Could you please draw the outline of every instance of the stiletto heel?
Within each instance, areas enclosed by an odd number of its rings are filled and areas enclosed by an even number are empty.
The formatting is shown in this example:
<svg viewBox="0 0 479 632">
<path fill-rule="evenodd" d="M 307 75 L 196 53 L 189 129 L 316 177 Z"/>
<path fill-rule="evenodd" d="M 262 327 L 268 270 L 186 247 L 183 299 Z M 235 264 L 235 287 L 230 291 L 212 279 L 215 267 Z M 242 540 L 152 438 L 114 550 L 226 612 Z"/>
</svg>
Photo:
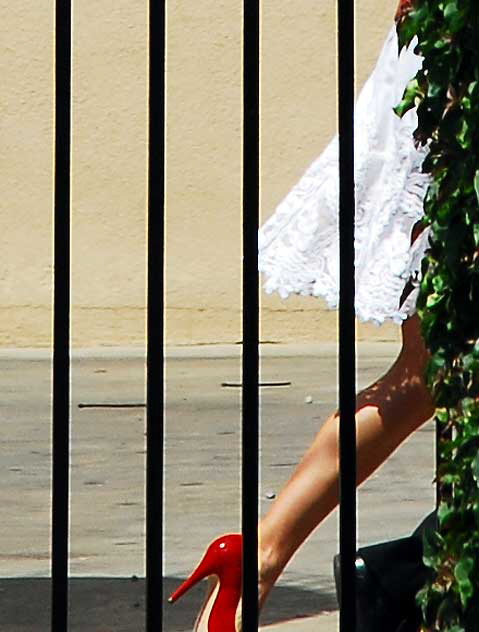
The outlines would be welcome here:
<svg viewBox="0 0 479 632">
<path fill-rule="evenodd" d="M 241 597 L 242 581 L 242 536 L 238 534 L 228 534 L 220 537 L 211 543 L 199 565 L 190 576 L 170 597 L 168 601 L 173 603 L 182 596 L 192 587 L 204 578 L 214 575 L 218 578 L 214 585 L 211 585 L 207 597 L 198 617 L 194 630 L 198 630 L 203 613 L 207 616 L 207 632 L 236 632 L 236 626 L 235 621 L 237 608 Z M 210 597 L 214 601 L 208 614 Z"/>
</svg>

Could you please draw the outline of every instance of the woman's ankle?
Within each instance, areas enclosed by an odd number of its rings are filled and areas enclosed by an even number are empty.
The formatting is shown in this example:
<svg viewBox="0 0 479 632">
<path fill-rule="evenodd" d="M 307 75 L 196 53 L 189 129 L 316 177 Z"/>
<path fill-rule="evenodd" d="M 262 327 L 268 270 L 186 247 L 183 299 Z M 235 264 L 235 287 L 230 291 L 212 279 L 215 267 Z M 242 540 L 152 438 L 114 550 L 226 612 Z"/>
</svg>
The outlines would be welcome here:
<svg viewBox="0 0 479 632">
<path fill-rule="evenodd" d="M 259 603 L 261 607 L 265 600 L 283 569 L 279 562 L 278 557 L 274 548 L 261 545 L 258 554 L 259 570 Z"/>
</svg>

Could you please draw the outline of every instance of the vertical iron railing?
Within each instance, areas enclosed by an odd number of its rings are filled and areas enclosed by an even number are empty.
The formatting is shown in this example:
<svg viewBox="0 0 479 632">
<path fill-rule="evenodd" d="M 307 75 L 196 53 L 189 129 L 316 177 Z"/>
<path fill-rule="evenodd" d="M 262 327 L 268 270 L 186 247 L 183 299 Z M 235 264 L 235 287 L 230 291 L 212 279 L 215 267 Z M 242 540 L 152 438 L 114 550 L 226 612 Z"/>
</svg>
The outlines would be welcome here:
<svg viewBox="0 0 479 632">
<path fill-rule="evenodd" d="M 57 0 L 55 15 L 55 139 L 54 172 L 54 291 L 53 338 L 52 480 L 51 525 L 51 575 L 52 579 L 51 606 L 51 632 L 65 632 L 68 628 L 68 559 L 69 537 L 69 474 L 70 434 L 70 225 L 70 164 L 71 134 L 71 0 Z"/>
<path fill-rule="evenodd" d="M 356 405 L 355 316 L 354 226 L 355 204 L 354 181 L 354 69 L 355 65 L 354 44 L 354 0 L 338 0 L 338 74 L 339 163 L 340 183 L 339 189 L 340 269 L 339 350 L 339 397 L 340 419 L 340 534 L 341 592 L 340 632 L 354 632 L 356 628 L 355 564 L 356 552 L 356 434 L 355 411 Z"/>
<path fill-rule="evenodd" d="M 441 452 L 441 444 L 445 441 L 453 441 L 453 428 L 444 428 L 442 424 L 436 419 L 435 436 L 435 461 L 436 483 L 436 489 L 435 508 L 438 509 L 442 500 L 452 500 L 453 492 L 453 484 L 441 483 L 438 476 L 438 473 L 442 463 Z"/>
<path fill-rule="evenodd" d="M 165 127 L 165 24 L 166 0 L 149 0 L 149 87 L 148 184 L 147 321 L 147 412 L 146 416 L 147 436 L 146 471 L 146 632 L 160 632 L 162 628 L 162 617 L 163 497 L 163 481 L 164 403 L 164 185 Z"/>
<path fill-rule="evenodd" d="M 243 202 L 243 327 L 242 388 L 242 528 L 244 549 L 243 558 L 243 593 L 242 622 L 244 632 L 255 632 L 258 628 L 258 536 L 257 532 L 258 514 L 258 498 L 259 406 L 258 387 L 259 361 L 258 357 L 259 333 L 258 227 L 259 223 L 259 31 L 260 25 L 259 0 L 244 0 L 243 11 Z"/>
<path fill-rule="evenodd" d="M 147 391 L 146 530 L 146 631 L 157 632 L 162 629 L 163 447 L 164 435 L 164 231 L 165 1 L 149 0 L 149 101 L 148 180 Z M 68 580 L 70 392 L 70 212 L 71 64 L 71 2 L 58 0 L 56 7 L 55 74 L 55 186 L 53 412 L 52 531 L 52 632 L 65 632 L 68 628 Z M 243 597 L 243 631 L 254 632 L 258 625 L 257 589 L 258 581 L 257 534 L 258 508 L 259 396 L 259 304 L 257 242 L 259 216 L 259 1 L 244 0 L 244 66 L 243 199 L 243 270 L 242 529 L 244 540 Z M 352 0 L 338 0 L 339 119 L 340 167 L 340 345 L 339 349 L 341 494 L 340 520 L 341 584 L 341 630 L 351 632 L 355 629 L 355 601 L 354 564 L 356 549 L 355 327 L 354 308 L 354 14 Z"/>
</svg>

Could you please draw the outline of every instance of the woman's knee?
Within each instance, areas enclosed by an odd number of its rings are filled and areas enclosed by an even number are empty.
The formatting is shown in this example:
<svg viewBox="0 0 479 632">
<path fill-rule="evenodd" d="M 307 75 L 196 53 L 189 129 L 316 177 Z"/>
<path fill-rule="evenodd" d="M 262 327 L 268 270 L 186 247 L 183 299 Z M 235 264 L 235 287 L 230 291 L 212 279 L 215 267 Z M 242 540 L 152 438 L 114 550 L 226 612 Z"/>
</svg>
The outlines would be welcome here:
<svg viewBox="0 0 479 632">
<path fill-rule="evenodd" d="M 430 357 L 430 354 L 427 348 L 421 332 L 421 324 L 418 316 L 415 314 L 403 322 L 402 327 L 402 347 L 398 359 L 401 362 L 411 368 L 415 368 L 415 370 L 423 376 Z"/>
<path fill-rule="evenodd" d="M 398 371 L 403 376 L 403 380 L 408 384 L 408 389 L 415 401 L 417 407 L 423 409 L 423 416 L 428 418 L 433 415 L 435 406 L 430 392 L 426 382 L 426 378 L 425 374 L 430 355 L 421 333 L 421 327 L 419 317 L 415 315 L 405 321 L 402 327 L 403 343 L 401 351 L 398 358 Z"/>
<path fill-rule="evenodd" d="M 430 418 L 434 412 L 434 404 L 425 380 L 425 370 L 430 356 L 421 335 L 419 318 L 415 316 L 405 321 L 402 328 L 403 342 L 401 350 L 395 362 L 382 377 L 363 391 L 358 396 L 358 407 L 369 405 L 377 406 L 381 414 L 400 411 L 402 416 L 414 418 L 418 422 Z"/>
</svg>

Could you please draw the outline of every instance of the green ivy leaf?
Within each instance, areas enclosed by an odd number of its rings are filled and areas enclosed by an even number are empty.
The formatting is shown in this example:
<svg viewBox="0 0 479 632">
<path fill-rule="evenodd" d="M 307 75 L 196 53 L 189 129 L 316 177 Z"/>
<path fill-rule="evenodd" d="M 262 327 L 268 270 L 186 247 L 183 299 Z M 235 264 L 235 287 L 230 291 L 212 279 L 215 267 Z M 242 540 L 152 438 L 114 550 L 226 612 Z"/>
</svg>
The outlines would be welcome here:
<svg viewBox="0 0 479 632">
<path fill-rule="evenodd" d="M 441 502 L 437 512 L 441 531 L 424 535 L 424 561 L 433 570 L 432 579 L 417 596 L 423 615 L 423 629 L 445 632 L 464 632 L 479 616 L 479 428 L 479 260 L 479 52 L 477 0 L 417 0 L 413 11 L 398 25 L 400 42 L 404 45 L 416 38 L 415 52 L 423 56 L 422 68 L 408 85 L 396 112 L 401 115 L 416 106 L 418 125 L 414 133 L 415 142 L 429 149 L 422 171 L 430 176 L 430 185 L 424 201 L 424 224 L 431 227 L 430 246 L 422 265 L 422 277 L 417 305 L 424 339 L 431 354 L 426 373 L 426 380 L 436 404 L 436 419 L 443 425 L 453 426 L 453 439 L 442 437 L 439 443 L 440 465 L 436 474 L 441 483 L 453 483 L 452 497 Z"/>
<path fill-rule="evenodd" d="M 476 198 L 479 204 L 479 171 L 478 169 L 475 173 L 474 182 L 474 187 L 476 195 Z"/>
<path fill-rule="evenodd" d="M 435 98 L 439 96 L 440 94 L 444 92 L 444 87 L 441 83 L 437 82 L 429 81 L 428 85 L 427 96 L 431 98 Z"/>
<path fill-rule="evenodd" d="M 477 91 L 479 86 L 479 81 L 475 80 L 469 83 L 467 91 L 470 96 L 474 96 Z"/>
<path fill-rule="evenodd" d="M 477 248 L 479 245 L 479 223 L 477 223 L 473 225 L 473 233 L 474 243 Z"/>
<path fill-rule="evenodd" d="M 473 585 L 470 576 L 472 570 L 474 566 L 474 559 L 469 556 L 463 556 L 457 563 L 454 570 L 454 575 L 457 581 L 462 605 L 465 607 L 473 594 Z"/>
<path fill-rule="evenodd" d="M 452 2 L 446 3 L 445 4 L 443 12 L 446 19 L 450 19 L 454 17 L 458 12 L 458 8 L 456 3 L 457 2 L 453 1 Z"/>
<path fill-rule="evenodd" d="M 449 421 L 450 417 L 449 410 L 446 408 L 442 408 L 440 409 L 436 409 L 435 416 L 438 422 L 444 424 L 445 424 Z"/>
<path fill-rule="evenodd" d="M 454 515 L 455 511 L 454 507 L 445 502 L 441 502 L 438 509 L 438 517 L 440 526 L 443 527 L 450 519 Z"/>
<path fill-rule="evenodd" d="M 469 147 L 471 133 L 470 130 L 470 126 L 469 122 L 464 118 L 462 121 L 460 130 L 456 133 L 456 138 L 461 146 L 461 147 L 465 149 Z"/>
<path fill-rule="evenodd" d="M 479 488 L 479 451 L 474 458 L 471 467 L 472 475 L 478 486 Z"/>
<path fill-rule="evenodd" d="M 455 577 L 459 583 L 468 581 L 471 572 L 474 566 L 474 562 L 473 558 L 468 556 L 463 556 L 457 563 L 455 567 L 454 573 Z"/>
<path fill-rule="evenodd" d="M 479 503 L 476 499 L 476 502 L 473 503 L 473 507 L 472 508 L 474 515 L 476 523 L 477 526 L 479 523 Z"/>
<path fill-rule="evenodd" d="M 470 397 L 464 397 L 461 402 L 462 411 L 467 415 L 469 415 L 475 411 L 477 407 L 476 401 L 474 398 Z"/>
<path fill-rule="evenodd" d="M 449 485 L 461 482 L 461 478 L 459 473 L 447 473 L 440 477 L 441 482 L 447 485 Z"/>
<path fill-rule="evenodd" d="M 399 52 L 404 48 L 408 48 L 416 34 L 416 29 L 414 21 L 411 18 L 411 13 L 403 22 L 398 33 L 398 38 Z"/>
<path fill-rule="evenodd" d="M 438 305 L 444 300 L 445 296 L 436 292 L 429 295 L 426 302 L 426 306 L 428 309 L 432 309 L 436 307 Z"/>
<path fill-rule="evenodd" d="M 448 285 L 443 277 L 439 275 L 438 275 L 434 277 L 433 276 L 432 283 L 433 287 L 436 293 L 441 293 L 445 291 L 447 289 Z"/>
<path fill-rule="evenodd" d="M 425 565 L 432 568 L 436 568 L 440 560 L 440 553 L 443 549 L 445 544 L 443 536 L 439 532 L 430 529 L 426 529 L 423 534 L 423 561 Z"/>
<path fill-rule="evenodd" d="M 419 85 L 418 78 L 413 78 L 415 79 L 410 80 L 406 87 L 403 98 L 399 105 L 393 108 L 395 113 L 400 117 L 401 117 L 408 111 L 415 107 L 423 96 L 424 96 Z"/>
</svg>

